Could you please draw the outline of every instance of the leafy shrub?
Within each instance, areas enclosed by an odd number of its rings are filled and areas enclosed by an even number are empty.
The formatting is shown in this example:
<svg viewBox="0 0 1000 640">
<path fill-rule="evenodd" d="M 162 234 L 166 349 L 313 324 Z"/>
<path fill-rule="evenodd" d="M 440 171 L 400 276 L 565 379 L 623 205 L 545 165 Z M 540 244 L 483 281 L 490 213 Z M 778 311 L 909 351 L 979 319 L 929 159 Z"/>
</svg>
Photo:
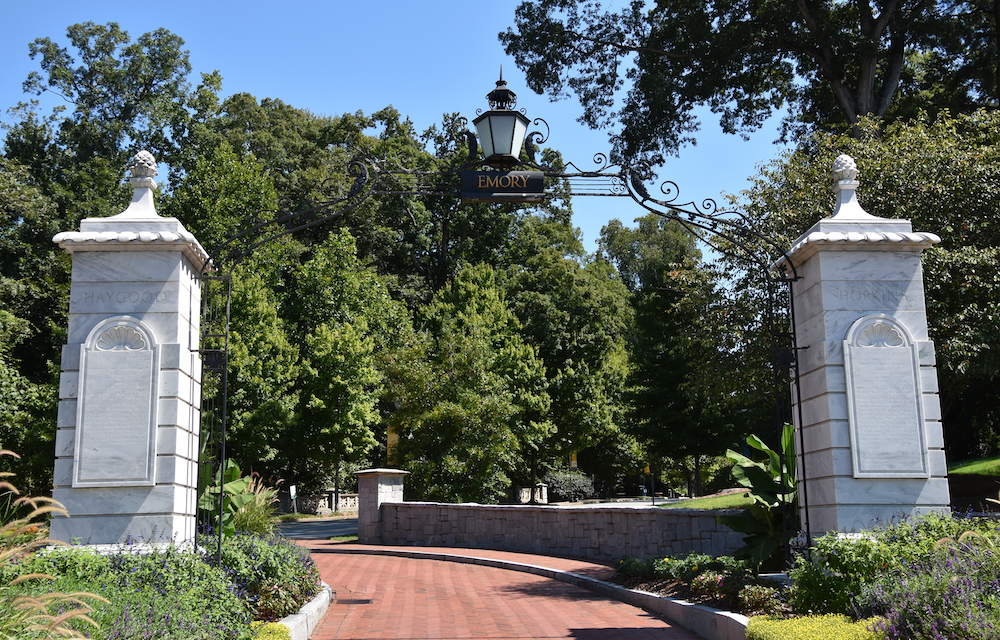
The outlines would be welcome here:
<svg viewBox="0 0 1000 640">
<path fill-rule="evenodd" d="M 291 640 L 291 634 L 289 628 L 284 625 L 279 623 L 258 621 L 253 623 L 252 627 L 254 631 L 254 640 Z"/>
<path fill-rule="evenodd" d="M 199 509 L 206 514 L 215 527 L 221 527 L 225 536 L 231 536 L 236 532 L 235 519 L 237 512 L 255 499 L 254 495 L 247 492 L 251 481 L 251 477 L 242 477 L 239 465 L 232 459 L 227 458 L 224 473 L 222 468 L 217 469 L 210 485 L 209 480 L 210 472 L 207 464 L 202 466 L 200 482 L 205 489 L 198 502 Z M 220 523 L 220 498 L 222 510 Z"/>
<path fill-rule="evenodd" d="M 706 571 L 692 578 L 690 585 L 691 589 L 696 593 L 714 598 L 720 596 L 719 591 L 724 575 L 715 571 Z"/>
<path fill-rule="evenodd" d="M 676 558 L 672 557 L 668 557 L 664 559 L 664 569 L 667 574 L 674 579 L 689 583 L 700 573 L 707 570 L 720 568 L 713 557 L 705 554 L 700 554 L 692 552 L 685 556 Z"/>
<path fill-rule="evenodd" d="M 786 545 L 799 528 L 794 506 L 796 500 L 794 430 L 791 424 L 786 423 L 782 431 L 780 451 L 774 451 L 755 435 L 750 435 L 746 440 L 747 445 L 763 453 L 766 458 L 766 462 L 758 462 L 731 450 L 727 450 L 726 456 L 735 462 L 731 472 L 738 484 L 749 489 L 747 496 L 751 498 L 752 504 L 738 515 L 717 517 L 718 521 L 738 532 L 748 534 L 743 538 L 744 546 L 733 555 L 737 558 L 753 560 L 758 567 L 778 553 L 779 547 Z M 792 523 L 784 523 L 785 510 L 791 511 Z"/>
<path fill-rule="evenodd" d="M 255 619 L 268 621 L 278 619 L 295 612 L 318 593 L 320 582 L 318 570 L 305 549 L 283 538 L 272 536 L 267 538 L 245 535 L 238 535 L 225 539 L 222 548 L 222 569 L 234 585 L 236 591 L 248 602 Z M 216 561 L 212 555 L 208 562 Z"/>
<path fill-rule="evenodd" d="M 750 618 L 746 631 L 746 640 L 884 640 L 885 636 L 880 632 L 870 630 L 873 621 L 864 621 L 856 622 L 843 615 L 825 615 L 783 619 L 757 616 Z"/>
<path fill-rule="evenodd" d="M 957 538 L 967 529 L 973 529 L 988 535 L 994 535 L 996 524 L 985 520 L 956 520 L 949 515 L 934 513 L 877 527 L 854 538 L 832 533 L 817 540 L 811 561 L 800 556 L 789 574 L 794 583 L 789 596 L 795 609 L 802 612 L 849 614 L 853 612 L 850 596 L 861 592 L 863 585 L 874 582 L 881 576 L 898 571 L 914 563 L 921 562 L 932 555 L 939 540 L 946 538 Z"/>
<path fill-rule="evenodd" d="M 655 559 L 642 560 L 631 557 L 625 557 L 620 560 L 616 566 L 616 572 L 629 577 L 649 577 L 655 575 L 654 565 Z"/>
<path fill-rule="evenodd" d="M 544 476 L 543 481 L 547 484 L 550 501 L 557 501 L 576 502 L 587 499 L 592 498 L 595 494 L 592 480 L 585 474 L 578 470 L 552 470 Z"/>
<path fill-rule="evenodd" d="M 749 584 L 744 586 L 738 591 L 737 599 L 741 609 L 749 615 L 775 615 L 781 608 L 782 604 L 777 589 L 763 585 L 755 584 Z"/>
<path fill-rule="evenodd" d="M 124 546 L 114 553 L 103 556 L 88 548 L 60 548 L 26 558 L 17 568 L 24 575 L 43 569 L 53 576 L 53 584 L 25 585 L 20 589 L 22 595 L 38 597 L 45 594 L 50 587 L 65 591 L 87 588 L 105 597 L 105 603 L 94 606 L 91 616 L 100 627 L 100 631 L 91 633 L 93 638 L 126 639 L 206 640 L 220 638 L 249 639 L 250 610 L 233 590 L 233 585 L 224 574 L 208 566 L 194 552 L 173 548 L 161 551 L 141 546 Z"/>
</svg>

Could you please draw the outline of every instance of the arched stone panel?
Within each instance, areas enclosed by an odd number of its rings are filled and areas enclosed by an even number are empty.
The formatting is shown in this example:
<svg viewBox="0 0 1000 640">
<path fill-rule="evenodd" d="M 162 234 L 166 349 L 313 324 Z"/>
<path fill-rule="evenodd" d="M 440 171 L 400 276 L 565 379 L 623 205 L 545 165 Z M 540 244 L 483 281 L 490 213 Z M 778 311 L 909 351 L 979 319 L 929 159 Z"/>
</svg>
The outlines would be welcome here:
<svg viewBox="0 0 1000 640">
<path fill-rule="evenodd" d="M 160 347 L 152 330 L 140 320 L 124 315 L 107 319 L 94 327 L 81 347 L 77 426 L 74 455 L 72 484 L 73 488 L 145 486 L 155 486 L 155 476 L 160 354 Z"/>
</svg>

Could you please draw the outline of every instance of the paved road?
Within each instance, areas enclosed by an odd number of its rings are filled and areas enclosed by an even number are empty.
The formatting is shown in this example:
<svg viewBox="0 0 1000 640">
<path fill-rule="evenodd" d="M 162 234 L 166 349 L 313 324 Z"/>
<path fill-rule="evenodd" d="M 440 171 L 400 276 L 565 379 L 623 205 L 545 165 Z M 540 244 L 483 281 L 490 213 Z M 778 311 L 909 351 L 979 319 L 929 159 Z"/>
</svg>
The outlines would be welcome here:
<svg viewBox="0 0 1000 640">
<path fill-rule="evenodd" d="M 335 590 L 336 598 L 310 640 L 385 640 L 403 638 L 414 640 L 494 640 L 575 638 L 581 640 L 700 640 L 698 636 L 644 611 L 561 581 L 527 573 L 486 566 L 433 559 L 378 555 L 385 547 L 316 542 L 307 543 L 325 581 Z M 483 550 L 422 548 L 421 550 L 495 558 L 601 578 L 613 572 L 609 567 L 585 561 Z"/>
<path fill-rule="evenodd" d="M 278 525 L 278 530 L 284 537 L 299 540 L 325 540 L 335 536 L 357 535 L 358 531 L 358 517 L 352 517 L 346 518 L 340 517 L 339 518 L 319 519 L 309 518 L 294 522 L 282 523 Z"/>
</svg>

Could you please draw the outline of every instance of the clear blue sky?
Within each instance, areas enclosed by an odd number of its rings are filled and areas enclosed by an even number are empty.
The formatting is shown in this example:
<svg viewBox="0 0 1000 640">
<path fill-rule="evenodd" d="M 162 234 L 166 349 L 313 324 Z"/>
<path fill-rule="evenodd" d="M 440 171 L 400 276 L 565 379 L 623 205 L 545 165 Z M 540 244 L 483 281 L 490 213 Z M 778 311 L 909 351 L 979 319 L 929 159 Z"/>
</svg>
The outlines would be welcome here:
<svg viewBox="0 0 1000 640">
<path fill-rule="evenodd" d="M 526 108 L 529 117 L 543 117 L 552 129 L 547 145 L 562 151 L 564 158 L 587 170 L 595 153 L 608 151 L 607 132 L 590 130 L 576 121 L 582 111 L 575 98 L 553 103 L 527 89 L 522 75 L 497 41 L 497 34 L 512 24 L 517 1 L 408 0 L 247 2 L 236 3 L 176 1 L 154 3 L 50 0 L 42 3 L 7 3 L 0 26 L 0 107 L 3 121 L 10 122 L 6 109 L 27 98 L 20 86 L 29 72 L 39 68 L 28 56 L 28 42 L 38 37 L 49 37 L 66 46 L 65 29 L 76 22 L 117 22 L 134 38 L 162 26 L 183 38 L 191 54 L 193 85 L 201 72 L 221 71 L 224 95 L 247 91 L 258 98 L 272 97 L 318 114 L 333 115 L 360 110 L 368 114 L 391 104 L 412 120 L 419 132 L 440 121 L 443 113 L 457 111 L 471 120 L 477 109 L 486 107 L 485 94 L 493 88 L 501 64 L 509 87 L 518 93 L 518 106 Z M 776 156 L 781 150 L 773 144 L 777 117 L 748 141 L 719 132 L 718 119 L 706 111 L 697 147 L 687 147 L 659 171 L 661 177 L 678 183 L 683 201 L 697 201 L 743 190 L 757 165 Z M 587 250 L 593 250 L 602 225 L 616 216 L 628 224 L 644 211 L 626 198 L 576 198 L 574 223 L 583 230 Z"/>
</svg>

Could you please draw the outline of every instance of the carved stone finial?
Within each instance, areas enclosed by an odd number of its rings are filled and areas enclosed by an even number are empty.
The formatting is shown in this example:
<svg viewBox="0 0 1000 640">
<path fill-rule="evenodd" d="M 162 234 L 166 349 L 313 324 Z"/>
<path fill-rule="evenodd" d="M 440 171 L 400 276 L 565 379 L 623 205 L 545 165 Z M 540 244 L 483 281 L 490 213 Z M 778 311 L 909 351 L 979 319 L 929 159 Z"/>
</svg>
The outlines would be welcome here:
<svg viewBox="0 0 1000 640">
<path fill-rule="evenodd" d="M 835 159 L 831 173 L 834 181 L 833 190 L 836 196 L 835 210 L 830 219 L 842 221 L 873 220 L 879 219 L 864 211 L 857 200 L 856 193 L 859 183 L 856 179 L 859 173 L 856 163 L 850 156 L 843 154 Z"/>
<path fill-rule="evenodd" d="M 156 160 L 149 151 L 143 150 L 134 155 L 127 168 L 132 174 L 129 182 L 133 189 L 132 201 L 124 212 L 112 217 L 132 219 L 137 218 L 158 218 L 153 200 L 153 191 L 157 186 L 153 176 L 158 175 Z"/>
<path fill-rule="evenodd" d="M 133 187 L 140 187 L 155 188 L 156 184 L 153 178 L 158 174 L 156 161 L 152 154 L 148 151 L 142 150 L 132 158 L 128 168 L 132 175 L 130 181 Z"/>
<path fill-rule="evenodd" d="M 835 182 L 846 180 L 855 180 L 859 174 L 858 168 L 853 158 L 845 154 L 842 154 L 835 159 L 832 169 L 831 174 Z"/>
</svg>

